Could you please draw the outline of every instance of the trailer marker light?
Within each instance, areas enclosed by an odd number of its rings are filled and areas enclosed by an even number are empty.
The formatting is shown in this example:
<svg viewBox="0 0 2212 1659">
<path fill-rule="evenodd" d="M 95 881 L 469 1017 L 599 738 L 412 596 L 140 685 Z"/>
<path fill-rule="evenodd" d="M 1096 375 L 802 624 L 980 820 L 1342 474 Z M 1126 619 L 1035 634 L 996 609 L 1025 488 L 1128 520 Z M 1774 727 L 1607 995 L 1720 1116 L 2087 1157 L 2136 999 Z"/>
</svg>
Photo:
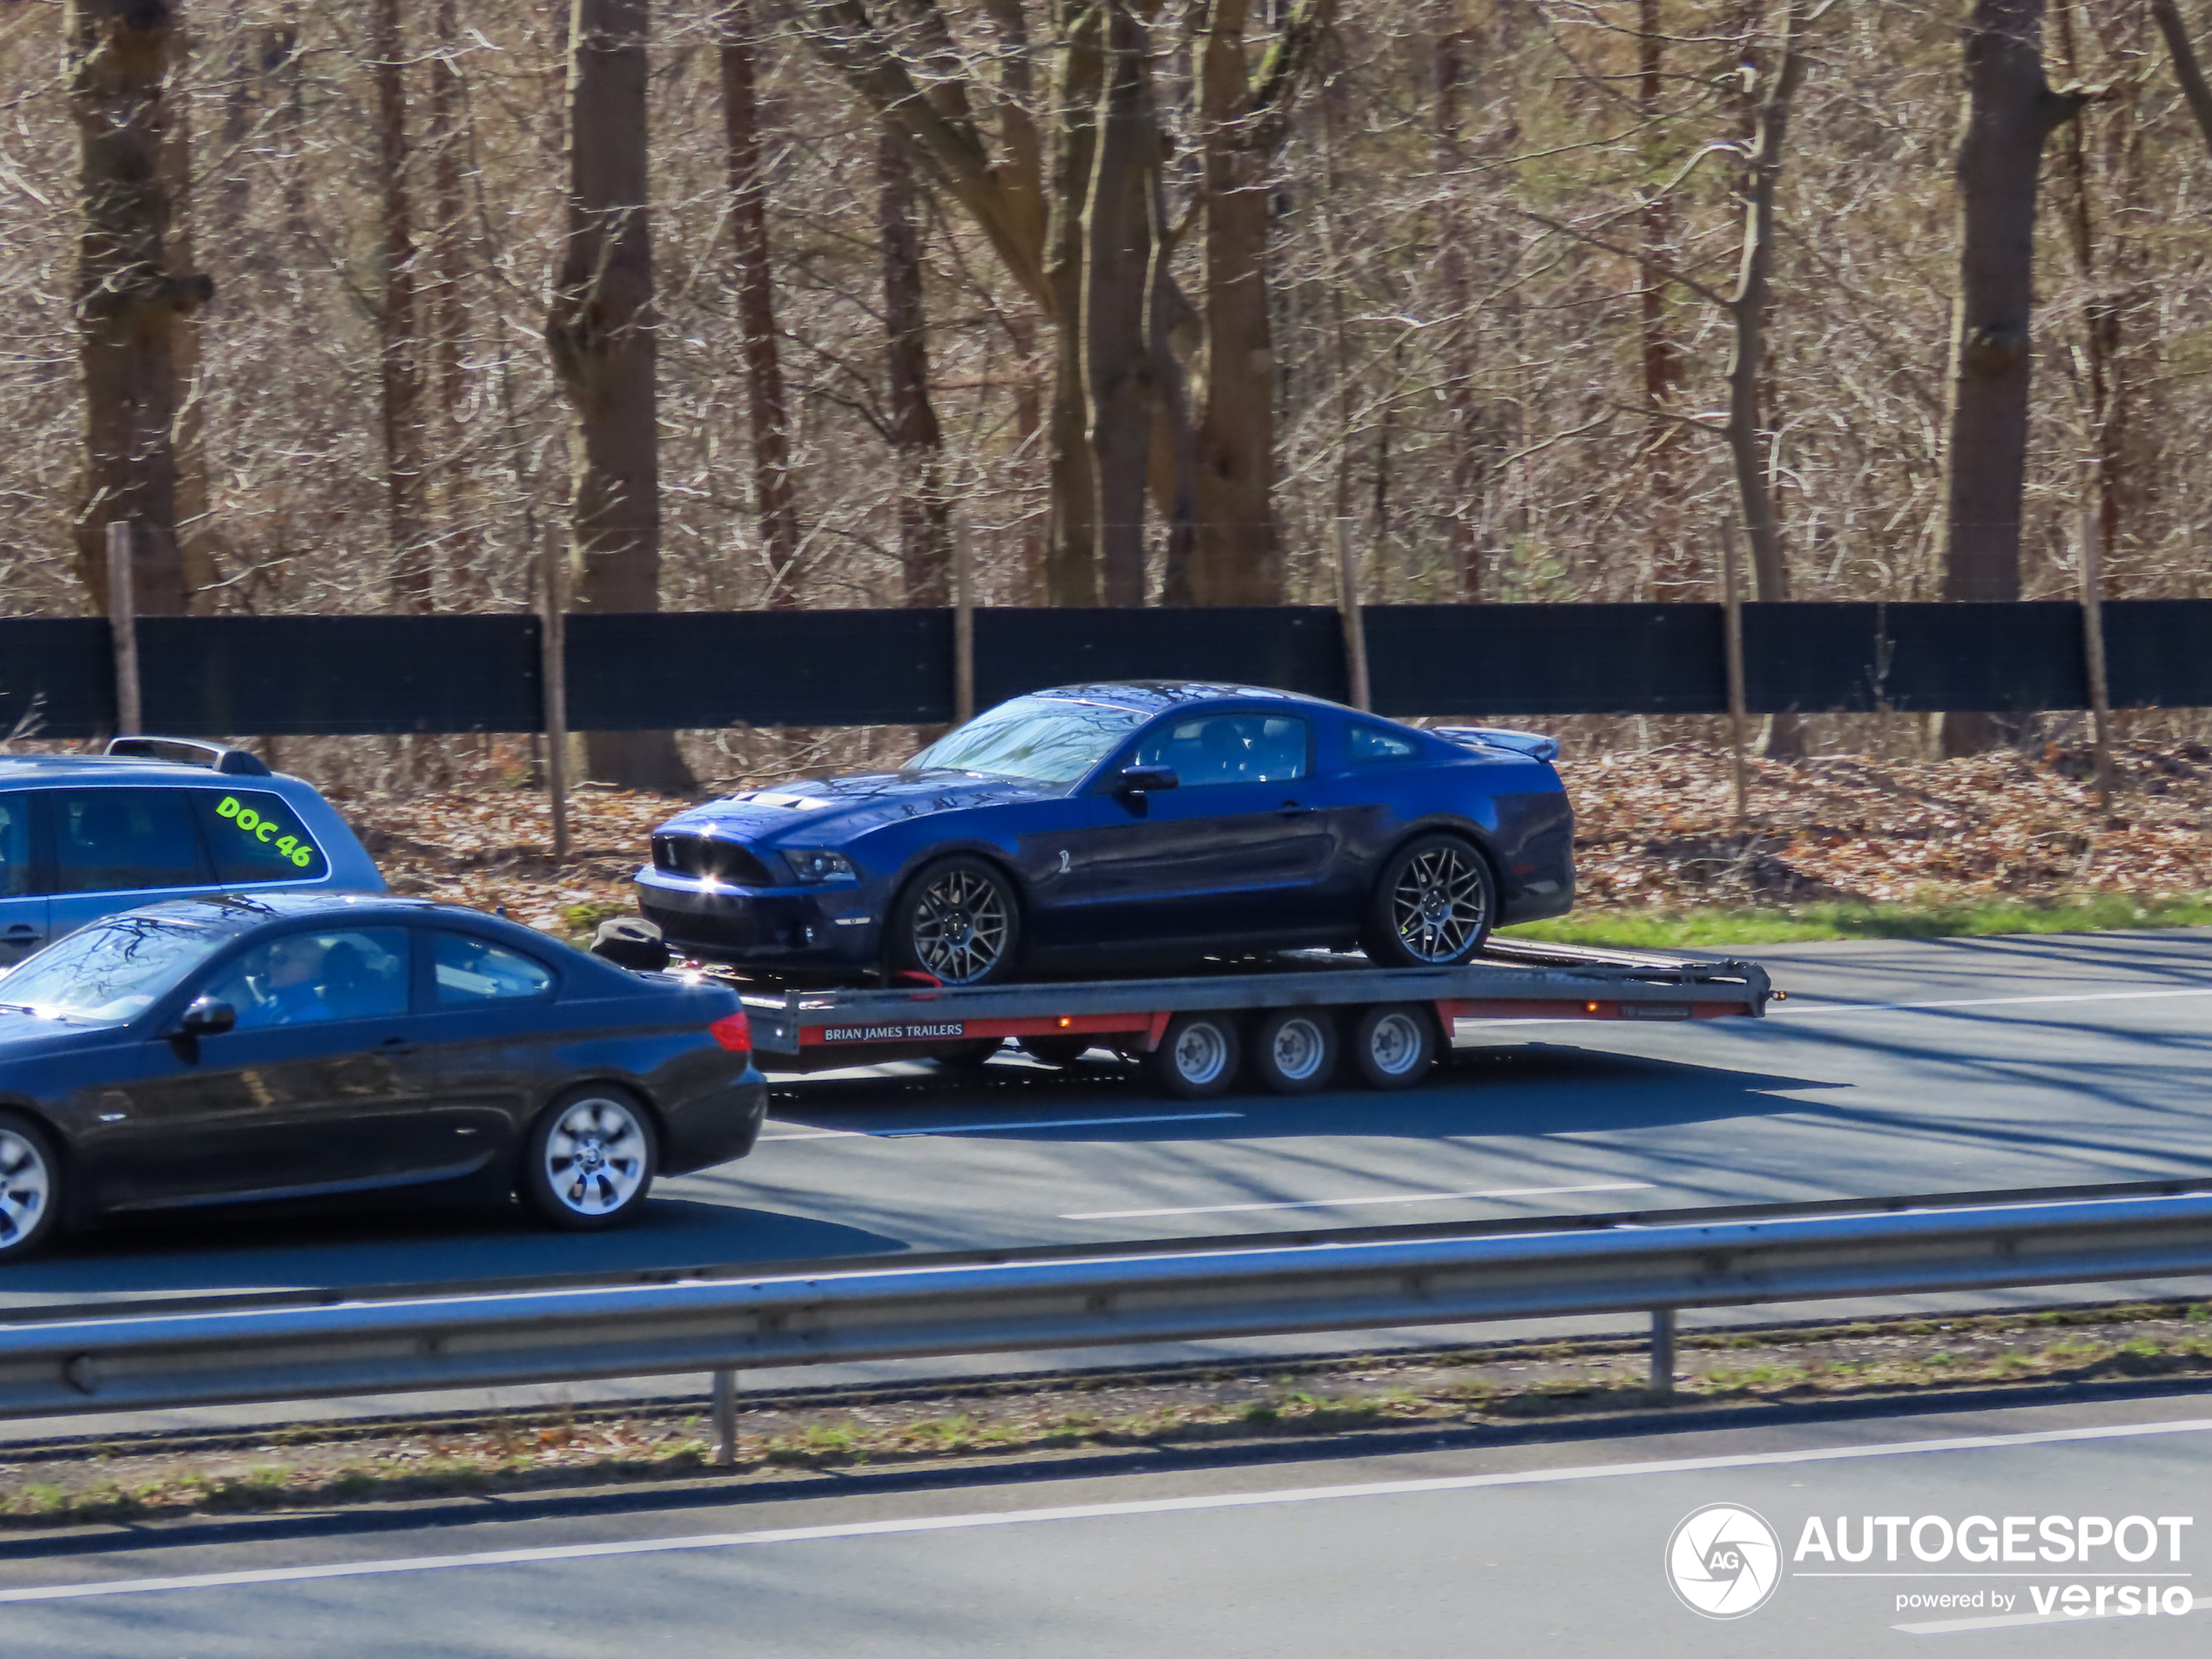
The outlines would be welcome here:
<svg viewBox="0 0 2212 1659">
<path fill-rule="evenodd" d="M 1601 1004 L 1596 1001 L 1589 1001 L 1585 1004 L 1586 1011 L 1594 1014 L 1599 1012 Z"/>
</svg>

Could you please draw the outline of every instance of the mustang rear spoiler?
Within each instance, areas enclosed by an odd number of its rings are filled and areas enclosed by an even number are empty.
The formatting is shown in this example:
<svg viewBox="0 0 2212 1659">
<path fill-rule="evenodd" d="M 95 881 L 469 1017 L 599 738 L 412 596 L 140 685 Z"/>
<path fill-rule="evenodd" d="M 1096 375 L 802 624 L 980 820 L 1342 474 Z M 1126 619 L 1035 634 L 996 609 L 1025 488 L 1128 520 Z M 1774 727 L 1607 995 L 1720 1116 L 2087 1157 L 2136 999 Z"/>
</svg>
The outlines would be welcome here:
<svg viewBox="0 0 2212 1659">
<path fill-rule="evenodd" d="M 1471 747 L 1504 748 L 1547 763 L 1556 759 L 1561 750 L 1557 738 L 1540 734 L 1512 729 L 1481 726 L 1440 726 L 1430 728 L 1432 734 Z"/>
<path fill-rule="evenodd" d="M 192 739 L 157 737 L 126 736 L 111 738 L 105 752 L 109 755 L 205 767 L 221 773 L 242 776 L 268 776 L 271 771 L 260 757 L 246 750 Z"/>
</svg>

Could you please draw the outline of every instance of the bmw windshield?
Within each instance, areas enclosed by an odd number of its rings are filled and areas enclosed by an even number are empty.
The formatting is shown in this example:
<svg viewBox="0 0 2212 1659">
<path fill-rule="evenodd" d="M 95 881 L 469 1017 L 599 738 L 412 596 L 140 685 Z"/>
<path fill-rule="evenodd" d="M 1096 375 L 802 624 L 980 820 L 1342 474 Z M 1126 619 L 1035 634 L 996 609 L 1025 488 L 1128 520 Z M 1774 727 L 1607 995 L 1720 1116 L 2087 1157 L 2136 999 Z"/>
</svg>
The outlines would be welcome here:
<svg viewBox="0 0 2212 1659">
<path fill-rule="evenodd" d="M 102 921 L 66 937 L 0 974 L 0 1008 L 27 1012 L 46 1018 L 84 1023 L 121 1023 L 135 1017 L 180 982 L 233 936 L 226 930 L 174 918 L 125 915 Z"/>
<path fill-rule="evenodd" d="M 1107 759 L 1150 716 L 1145 712 L 1109 704 L 1057 698 L 1020 698 L 994 708 L 920 752 L 907 763 L 907 770 L 948 769 L 990 774 L 1054 786 L 1071 785 Z"/>
</svg>

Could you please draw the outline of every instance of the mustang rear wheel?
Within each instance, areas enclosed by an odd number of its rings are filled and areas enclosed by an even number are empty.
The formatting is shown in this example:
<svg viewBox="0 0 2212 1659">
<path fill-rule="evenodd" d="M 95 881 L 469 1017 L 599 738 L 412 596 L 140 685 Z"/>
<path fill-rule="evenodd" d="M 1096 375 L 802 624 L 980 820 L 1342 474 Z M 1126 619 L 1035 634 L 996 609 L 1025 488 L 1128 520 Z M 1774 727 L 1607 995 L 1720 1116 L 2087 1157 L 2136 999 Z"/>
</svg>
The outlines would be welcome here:
<svg viewBox="0 0 2212 1659">
<path fill-rule="evenodd" d="M 529 1138 L 523 1176 L 523 1194 L 544 1220 L 563 1230 L 593 1231 L 630 1220 L 643 1208 L 658 1162 L 657 1141 L 651 1117 L 636 1101 L 619 1089 L 590 1085 L 563 1095 L 542 1114 Z"/>
<path fill-rule="evenodd" d="M 60 1208 L 60 1166 L 48 1134 L 27 1119 L 13 1114 L 0 1114 L 0 1262 L 17 1260 L 37 1250 L 54 1228 Z"/>
<path fill-rule="evenodd" d="M 1495 912 L 1494 889 L 1487 860 L 1471 843 L 1454 834 L 1430 833 L 1414 837 L 1386 862 L 1371 896 L 1364 941 L 1368 955 L 1380 965 L 1410 967 L 1457 966 L 1472 959 L 1487 938 Z"/>
<path fill-rule="evenodd" d="M 1010 882 L 999 870 L 978 859 L 954 856 L 927 865 L 907 883 L 894 906 L 886 929 L 888 967 L 894 972 L 921 972 L 948 986 L 973 986 L 1000 981 L 1010 976 L 1019 945 L 1020 912 Z"/>
</svg>

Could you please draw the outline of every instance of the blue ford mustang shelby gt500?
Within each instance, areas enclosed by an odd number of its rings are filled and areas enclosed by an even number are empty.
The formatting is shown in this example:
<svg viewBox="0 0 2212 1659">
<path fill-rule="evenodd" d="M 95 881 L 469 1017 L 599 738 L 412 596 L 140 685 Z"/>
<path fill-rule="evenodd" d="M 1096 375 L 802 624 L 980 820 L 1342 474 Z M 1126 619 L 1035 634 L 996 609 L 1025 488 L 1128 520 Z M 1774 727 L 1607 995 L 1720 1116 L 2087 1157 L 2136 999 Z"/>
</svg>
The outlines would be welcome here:
<svg viewBox="0 0 2212 1659">
<path fill-rule="evenodd" d="M 684 812 L 654 832 L 651 864 L 635 878 L 642 912 L 678 952 L 793 976 L 920 974 L 952 986 L 1002 981 L 1020 970 L 1135 954 L 1162 956 L 1359 943 L 1376 961 L 1396 966 L 1460 964 L 1476 954 L 1494 925 L 1563 914 L 1573 903 L 1572 815 L 1548 738 L 1487 728 L 1415 729 L 1306 697 L 1238 685 L 1147 682 L 1069 686 L 1014 698 L 949 733 L 894 772 L 805 781 L 743 792 Z"/>
</svg>

